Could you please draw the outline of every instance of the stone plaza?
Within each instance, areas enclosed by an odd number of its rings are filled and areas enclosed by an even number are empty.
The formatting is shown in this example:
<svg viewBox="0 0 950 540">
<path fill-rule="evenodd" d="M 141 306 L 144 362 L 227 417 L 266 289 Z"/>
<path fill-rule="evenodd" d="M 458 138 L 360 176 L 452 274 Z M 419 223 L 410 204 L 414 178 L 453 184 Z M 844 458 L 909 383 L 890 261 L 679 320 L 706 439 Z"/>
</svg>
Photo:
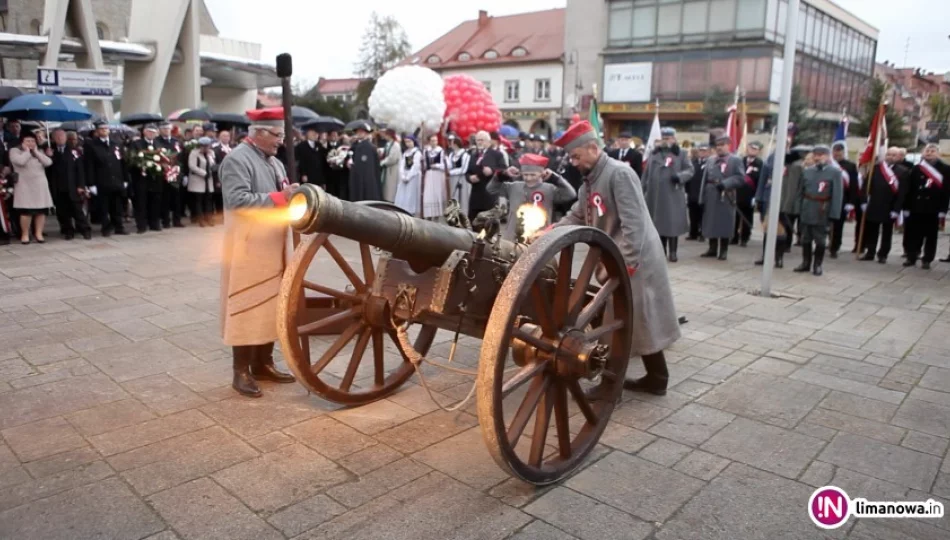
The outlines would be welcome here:
<svg viewBox="0 0 950 540">
<path fill-rule="evenodd" d="M 812 524 L 805 507 L 814 488 L 831 484 L 872 501 L 950 500 L 950 265 L 935 263 L 934 271 L 900 267 L 899 247 L 887 265 L 855 261 L 849 252 L 826 262 L 824 277 L 791 273 L 801 251 L 787 255 L 785 269 L 775 271 L 774 299 L 755 296 L 762 270 L 751 263 L 760 253 L 760 240 L 731 249 L 727 263 L 697 257 L 706 245 L 682 241 L 679 264 L 670 266 L 678 312 L 688 318 L 683 337 L 669 353 L 672 389 L 664 398 L 626 393 L 600 443 L 579 471 L 557 485 L 537 489 L 510 477 L 493 462 L 483 444 L 473 402 L 456 413 L 445 412 L 431 401 L 416 376 L 390 398 L 349 410 L 309 395 L 303 386 L 263 384 L 263 399 L 239 397 L 231 388 L 231 351 L 220 342 L 218 316 L 221 228 L 175 230 L 150 235 L 9 246 L 0 249 L 0 538 L 19 539 L 485 539 L 776 540 L 780 539 L 943 540 L 950 538 L 950 519 L 851 519 L 840 529 L 825 531 Z M 471 377 L 435 371 L 426 379 L 443 406 L 468 395 Z M 456 361 L 472 367 L 478 362 L 478 340 L 462 338 Z M 432 356 L 445 358 L 452 334 L 439 332 Z M 343 255 L 359 260 L 351 245 Z M 643 371 L 635 359 L 629 373 Z"/>
</svg>

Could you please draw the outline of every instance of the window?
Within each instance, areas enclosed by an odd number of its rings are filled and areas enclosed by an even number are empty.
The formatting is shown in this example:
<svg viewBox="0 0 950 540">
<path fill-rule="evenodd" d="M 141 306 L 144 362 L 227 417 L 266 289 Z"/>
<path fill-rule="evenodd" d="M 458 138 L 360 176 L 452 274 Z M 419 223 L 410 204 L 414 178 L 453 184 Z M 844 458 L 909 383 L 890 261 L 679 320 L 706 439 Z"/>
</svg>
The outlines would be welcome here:
<svg viewBox="0 0 950 540">
<path fill-rule="evenodd" d="M 493 50 L 487 50 L 482 56 L 486 59 L 494 59 L 498 57 L 498 55 L 497 51 Z"/>
<path fill-rule="evenodd" d="M 677 98 L 680 76 L 680 61 L 672 62 L 659 62 L 654 64 L 654 76 L 653 80 L 654 88 L 654 93 L 657 97 L 669 99 L 673 99 Z"/>
<path fill-rule="evenodd" d="M 522 57 L 527 55 L 527 51 L 525 48 L 521 47 L 516 47 L 510 52 L 511 56 L 516 57 Z"/>
<path fill-rule="evenodd" d="M 427 63 L 432 64 L 436 64 L 440 62 L 440 58 L 436 55 L 431 55 L 426 59 Z"/>
<path fill-rule="evenodd" d="M 96 25 L 97 36 L 99 40 L 105 40 L 109 39 L 108 36 L 108 29 L 104 24 L 100 23 Z"/>
<path fill-rule="evenodd" d="M 551 86 L 550 79 L 535 79 L 535 101 L 551 101 Z"/>
<path fill-rule="evenodd" d="M 723 90 L 730 91 L 736 87 L 738 80 L 738 59 L 716 59 L 709 62 L 710 73 L 707 86 L 711 88 L 717 86 Z"/>
<path fill-rule="evenodd" d="M 633 4 L 630 0 L 626 1 L 611 2 L 609 6 L 608 27 L 608 36 L 609 44 L 616 46 L 628 43 L 632 36 L 633 10 L 632 8 Z"/>
<path fill-rule="evenodd" d="M 518 102 L 520 98 L 519 97 L 519 81 L 515 80 L 510 80 L 505 82 L 505 102 Z"/>
<path fill-rule="evenodd" d="M 713 33 L 718 32 L 730 32 L 735 29 L 736 9 L 736 0 L 711 0 L 709 14 L 709 32 Z"/>
<path fill-rule="evenodd" d="M 458 55 L 458 60 L 461 61 L 467 61 L 471 60 L 471 56 L 468 52 L 463 52 Z"/>
<path fill-rule="evenodd" d="M 684 6 L 684 11 L 685 15 L 682 22 L 682 30 L 684 35 L 684 40 L 690 40 L 689 34 L 705 34 L 707 30 L 707 25 L 709 4 L 707 0 L 701 2 L 687 2 Z M 699 36 L 694 36 L 692 40 L 700 40 L 705 38 Z"/>
<path fill-rule="evenodd" d="M 644 7 L 638 7 L 633 10 L 633 36 L 634 44 L 648 44 L 654 41 L 656 30 L 656 6 L 648 6 Z"/>
<path fill-rule="evenodd" d="M 705 59 L 698 61 L 683 61 L 681 69 L 682 79 L 682 91 L 684 94 L 697 95 L 702 95 L 708 90 L 707 83 L 706 71 L 708 63 Z"/>
<path fill-rule="evenodd" d="M 487 91 L 490 93 L 491 93 L 491 82 L 489 81 L 482 81 L 482 83 Z"/>
<path fill-rule="evenodd" d="M 773 36 L 777 32 L 784 32 L 784 28 L 780 29 L 776 26 L 778 6 L 778 0 L 768 0 L 766 10 L 765 21 L 766 31 L 771 32 Z"/>
<path fill-rule="evenodd" d="M 657 36 L 678 36 L 681 32 L 681 13 L 683 4 L 678 2 L 674 4 L 660 5 L 658 11 Z M 666 40 L 660 40 L 662 41 L 670 42 L 669 38 Z M 679 40 L 675 38 L 674 42 Z"/>
<path fill-rule="evenodd" d="M 763 28 L 765 22 L 766 0 L 738 0 L 736 27 L 739 30 L 755 30 Z"/>
</svg>

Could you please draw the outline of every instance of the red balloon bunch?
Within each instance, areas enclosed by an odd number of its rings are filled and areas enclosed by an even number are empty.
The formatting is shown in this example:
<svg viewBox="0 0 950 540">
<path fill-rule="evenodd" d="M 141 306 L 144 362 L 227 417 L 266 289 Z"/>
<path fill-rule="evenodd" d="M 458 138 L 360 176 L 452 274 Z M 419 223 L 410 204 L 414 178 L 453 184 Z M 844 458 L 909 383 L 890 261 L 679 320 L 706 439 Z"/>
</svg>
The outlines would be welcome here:
<svg viewBox="0 0 950 540">
<path fill-rule="evenodd" d="M 450 122 L 450 128 L 464 140 L 480 130 L 491 131 L 497 131 L 501 124 L 501 114 L 491 95 L 481 82 L 468 75 L 458 74 L 444 78 L 444 96 L 446 104 L 446 117 Z"/>
</svg>

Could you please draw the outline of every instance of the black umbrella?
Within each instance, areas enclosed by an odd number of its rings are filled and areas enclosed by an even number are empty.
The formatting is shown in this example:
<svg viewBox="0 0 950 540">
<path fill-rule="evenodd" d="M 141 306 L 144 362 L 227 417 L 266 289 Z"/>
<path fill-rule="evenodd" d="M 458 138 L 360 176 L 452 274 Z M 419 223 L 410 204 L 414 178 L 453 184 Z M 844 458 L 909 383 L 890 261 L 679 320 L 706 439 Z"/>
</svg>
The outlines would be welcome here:
<svg viewBox="0 0 950 540">
<path fill-rule="evenodd" d="M 250 122 L 246 115 L 242 114 L 224 113 L 216 113 L 211 116 L 211 121 L 218 125 L 241 126 L 246 126 L 250 125 Z"/>
<path fill-rule="evenodd" d="M 8 86 L 2 86 L 0 89 L 0 100 L 8 100 L 16 97 L 23 94 L 22 90 L 16 87 Z"/>
<path fill-rule="evenodd" d="M 300 125 L 309 123 L 317 120 L 321 117 L 315 112 L 310 109 L 300 106 L 292 106 L 291 111 L 292 120 L 295 125 Z"/>
<path fill-rule="evenodd" d="M 121 118 L 122 123 L 132 126 L 154 123 L 159 123 L 165 120 L 162 115 L 151 113 L 137 113 L 135 114 L 131 114 L 126 117 Z"/>
<path fill-rule="evenodd" d="M 182 113 L 175 119 L 180 122 L 195 121 L 207 122 L 212 120 L 212 116 L 211 112 L 205 109 L 193 109 Z"/>
<path fill-rule="evenodd" d="M 301 126 L 304 130 L 311 129 L 321 132 L 342 131 L 345 125 L 342 121 L 334 117 L 324 116 L 320 116 L 315 120 L 309 121 Z"/>
<path fill-rule="evenodd" d="M 361 129 L 367 131 L 372 131 L 372 124 L 367 120 L 361 119 L 357 119 L 346 124 L 344 129 L 348 132 L 355 131 L 358 129 Z"/>
</svg>

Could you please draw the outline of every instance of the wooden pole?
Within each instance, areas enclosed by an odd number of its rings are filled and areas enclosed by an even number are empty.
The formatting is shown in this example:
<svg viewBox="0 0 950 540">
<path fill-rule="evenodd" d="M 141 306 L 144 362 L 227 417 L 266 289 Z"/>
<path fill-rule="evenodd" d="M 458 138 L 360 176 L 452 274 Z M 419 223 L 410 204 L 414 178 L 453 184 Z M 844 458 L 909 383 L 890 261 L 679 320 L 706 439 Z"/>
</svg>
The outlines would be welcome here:
<svg viewBox="0 0 950 540">
<path fill-rule="evenodd" d="M 865 188 L 866 202 L 870 201 L 870 192 L 879 148 L 882 123 L 884 120 L 884 110 L 885 106 L 883 100 L 878 109 L 877 118 L 879 119 L 873 139 L 872 158 L 868 165 Z M 867 216 L 867 206 L 862 212 L 862 216 L 858 236 L 858 248 L 855 254 L 855 259 L 860 258 L 863 245 Z"/>
</svg>

